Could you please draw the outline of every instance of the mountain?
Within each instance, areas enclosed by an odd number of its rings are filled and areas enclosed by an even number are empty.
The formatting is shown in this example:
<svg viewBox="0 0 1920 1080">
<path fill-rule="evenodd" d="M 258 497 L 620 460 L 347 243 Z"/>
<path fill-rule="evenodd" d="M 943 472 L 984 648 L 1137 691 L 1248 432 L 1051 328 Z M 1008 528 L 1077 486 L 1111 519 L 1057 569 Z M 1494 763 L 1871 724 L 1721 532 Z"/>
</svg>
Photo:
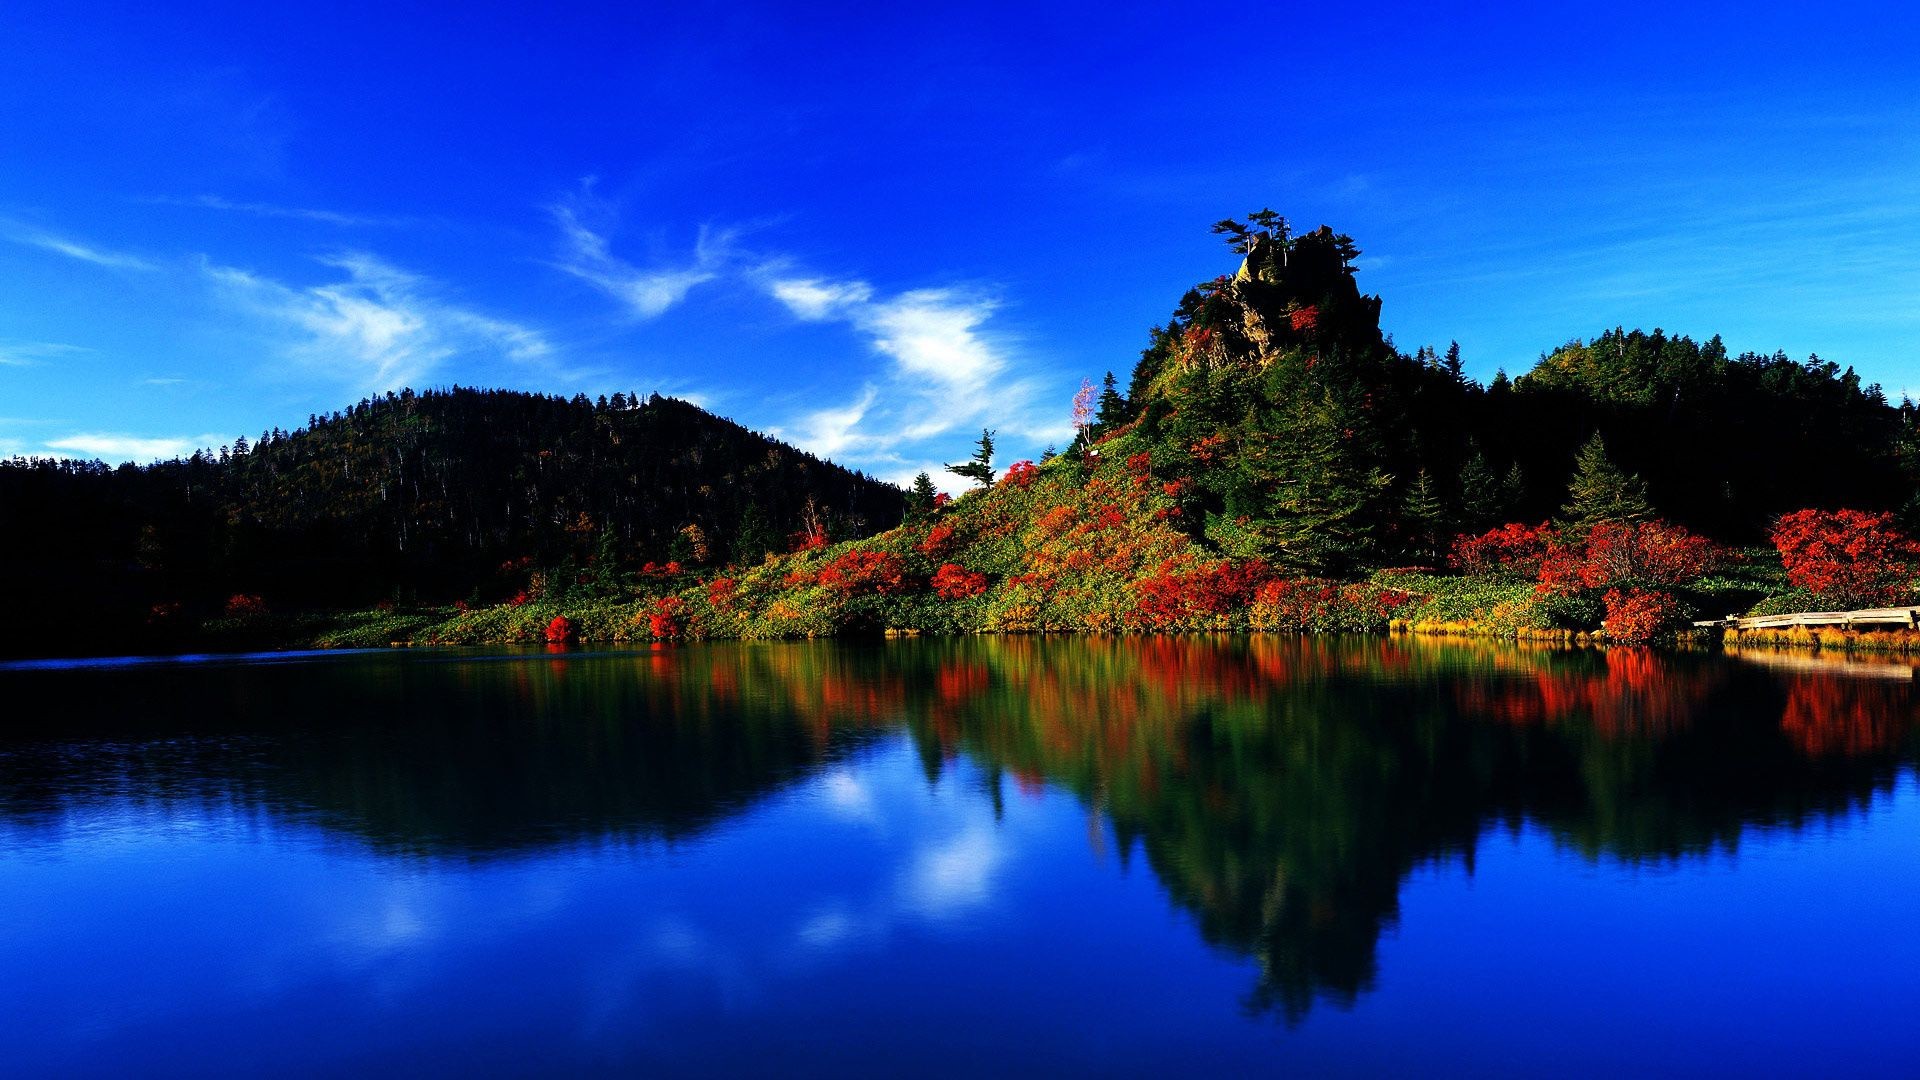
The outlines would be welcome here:
<svg viewBox="0 0 1920 1080">
<path fill-rule="evenodd" d="M 757 560 L 806 531 L 841 541 L 898 525 L 905 497 L 899 488 L 832 464 L 676 399 L 615 396 L 611 401 L 456 388 L 384 394 L 332 415 L 311 417 L 303 431 L 266 433 L 256 442 L 146 466 L 17 459 L 0 464 L 0 557 L 17 569 L 15 594 L 24 593 L 35 622 L 0 631 L 0 644 L 115 639 L 156 616 L 215 611 L 237 593 L 279 608 L 364 606 L 380 602 L 492 602 L 525 587 L 528 567 L 562 579 L 617 577 L 650 562 L 700 564 Z"/>
</svg>

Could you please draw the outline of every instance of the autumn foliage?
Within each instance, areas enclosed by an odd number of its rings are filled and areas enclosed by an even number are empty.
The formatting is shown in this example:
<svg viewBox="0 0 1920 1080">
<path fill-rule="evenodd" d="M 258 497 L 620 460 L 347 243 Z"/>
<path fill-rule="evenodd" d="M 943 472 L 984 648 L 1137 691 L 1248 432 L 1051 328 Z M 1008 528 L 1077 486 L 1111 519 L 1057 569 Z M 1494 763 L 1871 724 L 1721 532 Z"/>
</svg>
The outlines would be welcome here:
<svg viewBox="0 0 1920 1080">
<path fill-rule="evenodd" d="M 1677 600 L 1668 593 L 1658 590 L 1630 588 L 1626 589 L 1610 589 L 1604 596 L 1606 636 L 1610 641 L 1626 644 L 1643 644 L 1657 640 L 1683 623 L 1685 616 Z"/>
<path fill-rule="evenodd" d="M 546 626 L 544 632 L 545 641 L 549 644 L 564 644 L 573 638 L 575 631 L 573 624 L 566 616 L 555 616 Z"/>
<path fill-rule="evenodd" d="M 1806 508 L 1779 518 L 1770 534 L 1792 585 L 1805 589 L 1826 602 L 1844 606 L 1888 605 L 1911 599 L 1920 562 L 1920 545 L 1894 528 L 1892 514 L 1870 514 L 1852 510 L 1825 511 Z"/>
<path fill-rule="evenodd" d="M 985 574 L 969 571 L 956 564 L 948 563 L 942 565 L 931 578 L 931 584 L 937 595 L 944 599 L 953 600 L 965 599 L 979 595 L 986 591 L 988 580 Z"/>
<path fill-rule="evenodd" d="M 1023 490 L 1029 488 L 1038 474 L 1037 468 L 1031 460 L 1022 460 L 1014 463 L 1008 468 L 1003 481 L 1014 488 Z"/>
<path fill-rule="evenodd" d="M 269 607 L 262 597 L 254 594 L 235 594 L 226 601 L 223 612 L 229 617 L 241 617 L 262 615 L 268 613 Z"/>
<path fill-rule="evenodd" d="M 1451 561 L 1454 567 L 1465 574 L 1479 576 L 1508 575 L 1530 579 L 1537 576 L 1550 544 L 1556 535 L 1551 525 L 1544 523 L 1530 526 L 1522 523 L 1508 523 L 1478 535 L 1461 535 L 1455 541 Z"/>
<path fill-rule="evenodd" d="M 906 566 L 898 556 L 886 552 L 854 550 L 841 555 L 818 572 L 817 582 L 846 596 L 869 594 L 894 594 L 907 591 Z"/>
<path fill-rule="evenodd" d="M 1584 589 L 1687 587 L 1718 567 L 1724 556 L 1713 542 L 1663 521 L 1639 522 L 1601 522 L 1580 535 L 1564 536 L 1551 541 L 1538 573 L 1540 590 L 1550 594 L 1566 594 Z"/>
</svg>

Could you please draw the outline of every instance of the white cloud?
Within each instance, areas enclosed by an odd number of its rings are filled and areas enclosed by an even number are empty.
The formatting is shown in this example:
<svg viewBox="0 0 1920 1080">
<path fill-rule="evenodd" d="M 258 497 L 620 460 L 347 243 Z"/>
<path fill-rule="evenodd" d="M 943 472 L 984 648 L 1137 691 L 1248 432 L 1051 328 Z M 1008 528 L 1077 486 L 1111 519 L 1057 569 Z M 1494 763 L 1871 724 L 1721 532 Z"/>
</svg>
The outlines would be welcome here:
<svg viewBox="0 0 1920 1080">
<path fill-rule="evenodd" d="M 40 230 L 12 224 L 9 237 L 15 243 L 59 254 L 68 258 L 111 269 L 150 271 L 157 268 L 151 263 L 134 255 L 110 250 Z"/>
<path fill-rule="evenodd" d="M 995 298 L 978 290 L 955 287 L 919 289 L 885 297 L 866 281 L 780 275 L 783 266 L 763 267 L 758 275 L 768 293 L 802 321 L 840 321 L 865 338 L 870 349 L 891 361 L 881 380 L 864 387 L 855 402 L 802 415 L 775 432 L 811 451 L 906 482 L 933 460 L 930 472 L 938 476 L 941 469 L 934 454 L 911 444 L 978 427 L 995 428 L 1003 437 L 1034 442 L 1063 439 L 1072 433 L 1062 403 L 1060 420 L 1048 420 L 1040 384 L 1010 377 L 1015 362 L 1006 343 L 985 328 L 1000 306 Z M 946 448 L 958 457 L 960 446 Z"/>
<path fill-rule="evenodd" d="M 331 372 L 347 371 L 349 383 L 377 391 L 424 382 L 443 361 L 456 355 L 478 353 L 498 355 L 521 363 L 547 360 L 554 350 L 539 331 L 446 301 L 432 283 L 365 253 L 350 252 L 321 260 L 322 264 L 344 273 L 344 281 L 296 288 L 241 269 L 207 264 L 205 275 L 235 304 L 296 334 L 286 349 L 292 357 Z"/>
<path fill-rule="evenodd" d="M 140 385 L 159 387 L 163 387 L 181 385 L 189 381 L 179 377 L 150 377 L 139 380 Z"/>
<path fill-rule="evenodd" d="M 222 436 L 208 433 L 197 436 L 153 437 L 111 432 L 83 432 L 47 441 L 44 445 L 58 456 L 79 457 L 114 462 L 131 461 L 146 462 L 190 455 L 194 450 L 219 446 L 225 441 Z"/>
<path fill-rule="evenodd" d="M 770 287 L 774 296 L 785 304 L 796 316 L 809 321 L 820 321 L 838 315 L 841 310 L 850 305 L 867 303 L 872 297 L 872 287 L 864 282 L 833 283 L 816 280 L 785 280 L 774 282 Z"/>
<path fill-rule="evenodd" d="M 551 210 L 564 238 L 558 268 L 599 288 L 643 318 L 656 317 L 683 300 L 694 287 L 716 279 L 726 259 L 731 234 L 700 230 L 691 262 L 682 266 L 659 268 L 641 268 L 613 254 L 608 238 L 585 225 L 573 208 L 562 205 Z"/>
<path fill-rule="evenodd" d="M 398 216 L 367 215 L 312 208 L 289 207 L 257 202 L 235 201 L 208 193 L 189 199 L 163 197 L 145 200 L 153 204 L 187 206 L 248 214 L 263 217 L 303 220 L 344 227 L 395 227 L 409 224 L 412 219 Z"/>
<path fill-rule="evenodd" d="M 67 344 L 47 342 L 0 342 L 0 366 L 35 366 L 44 361 L 52 358 L 90 351 L 82 347 Z"/>
</svg>

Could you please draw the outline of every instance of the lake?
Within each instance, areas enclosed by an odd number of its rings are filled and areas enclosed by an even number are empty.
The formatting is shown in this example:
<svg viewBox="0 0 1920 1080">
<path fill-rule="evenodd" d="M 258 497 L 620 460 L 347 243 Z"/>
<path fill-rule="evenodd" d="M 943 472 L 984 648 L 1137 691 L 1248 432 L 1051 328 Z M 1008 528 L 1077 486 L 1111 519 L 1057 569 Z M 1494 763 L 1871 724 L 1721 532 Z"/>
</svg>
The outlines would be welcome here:
<svg viewBox="0 0 1920 1080">
<path fill-rule="evenodd" d="M 1196 636 L 697 645 L 610 652 L 395 652 L 0 665 L 0 1071 L 22 1075 L 642 1072 L 653 1075 L 1266 1071 L 1314 1074 L 1920 1072 L 1919 798 L 1914 668 L 1784 656 L 1565 650 L 1419 640 Z"/>
</svg>

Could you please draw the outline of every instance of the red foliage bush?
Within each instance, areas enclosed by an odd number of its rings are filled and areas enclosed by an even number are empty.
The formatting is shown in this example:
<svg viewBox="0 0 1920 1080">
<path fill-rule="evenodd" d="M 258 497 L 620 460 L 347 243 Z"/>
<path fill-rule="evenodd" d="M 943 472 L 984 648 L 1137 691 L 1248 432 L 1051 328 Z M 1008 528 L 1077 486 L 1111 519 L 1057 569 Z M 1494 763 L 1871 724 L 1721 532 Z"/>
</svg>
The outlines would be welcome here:
<svg viewBox="0 0 1920 1080">
<path fill-rule="evenodd" d="M 1151 471 L 1151 455 L 1145 451 L 1129 456 L 1124 463 L 1128 472 L 1137 478 L 1146 476 Z"/>
<path fill-rule="evenodd" d="M 963 599 L 979 595 L 987 589 L 987 578 L 985 574 L 969 571 L 956 564 L 948 563 L 941 566 L 931 578 L 932 587 L 941 598 L 952 600 Z"/>
<path fill-rule="evenodd" d="M 907 589 L 905 564 L 899 557 L 886 552 L 864 551 L 850 551 L 840 556 L 820 570 L 816 578 L 817 582 L 848 596 L 866 593 L 889 594 L 903 592 Z"/>
<path fill-rule="evenodd" d="M 1548 523 L 1530 526 L 1520 523 L 1508 523 L 1477 536 L 1465 534 L 1456 537 L 1450 560 L 1455 568 L 1469 575 L 1510 575 L 1527 578 L 1537 577 L 1551 541 L 1557 536 Z"/>
<path fill-rule="evenodd" d="M 1682 624 L 1685 617 L 1677 600 L 1663 591 L 1632 588 L 1627 590 L 1611 589 L 1604 595 L 1605 618 L 1604 629 L 1609 640 L 1627 644 L 1644 644 L 1654 641 Z"/>
<path fill-rule="evenodd" d="M 1038 470 L 1031 460 L 1022 460 L 1014 463 L 1008 468 L 1004 478 L 1005 483 L 1015 488 L 1025 490 L 1037 478 Z"/>
<path fill-rule="evenodd" d="M 738 582 L 733 578 L 722 576 L 714 579 L 707 585 L 708 600 L 711 606 L 719 610 L 730 610 L 734 602 Z"/>
<path fill-rule="evenodd" d="M 933 556 L 943 555 L 954 546 L 956 531 L 951 524 L 938 524 L 931 528 L 927 536 L 917 547 L 920 552 Z"/>
<path fill-rule="evenodd" d="M 269 607 L 262 597 L 256 594 L 235 594 L 226 601 L 224 608 L 225 614 L 230 617 L 241 617 L 263 615 L 269 613 Z"/>
<path fill-rule="evenodd" d="M 1683 587 L 1714 571 L 1724 560 L 1724 554 L 1711 541 L 1663 521 L 1635 523 L 1606 522 L 1595 525 L 1583 536 L 1551 540 L 1537 575 L 1541 592 L 1564 595 L 1584 589 L 1653 588 Z"/>
<path fill-rule="evenodd" d="M 1920 545 L 1894 528 L 1891 514 L 1870 514 L 1853 510 L 1828 511 L 1806 509 L 1780 517 L 1770 534 L 1791 583 L 1833 603 L 1862 606 L 1896 603 L 1911 597 L 1920 556 Z"/>
<path fill-rule="evenodd" d="M 1304 632 L 1372 632 L 1383 628 L 1394 612 L 1412 601 L 1412 596 L 1399 590 L 1387 589 L 1365 583 L 1343 584 L 1319 579 L 1282 579 L 1265 582 L 1256 592 L 1249 615 L 1251 625 L 1260 630 Z"/>
<path fill-rule="evenodd" d="M 686 632 L 685 618 L 687 613 L 687 602 L 680 597 L 671 595 L 657 599 L 648 614 L 649 633 L 656 639 L 666 639 L 684 636 Z"/>
<path fill-rule="evenodd" d="M 1152 575 L 1137 581 L 1134 586 L 1139 598 L 1137 610 L 1143 622 L 1152 627 L 1179 626 L 1230 613 L 1246 605 L 1262 582 L 1271 574 L 1269 568 L 1258 560 L 1235 562 L 1224 560 L 1182 570 L 1175 560 L 1168 560 Z"/>
<path fill-rule="evenodd" d="M 1290 315 L 1291 328 L 1296 332 L 1307 333 L 1317 330 L 1319 314 L 1317 307 L 1309 306 L 1293 311 Z"/>
<path fill-rule="evenodd" d="M 575 633 L 575 629 L 571 621 L 566 616 L 556 616 L 546 626 L 544 632 L 545 641 L 552 645 L 564 644 L 571 640 Z"/>
</svg>

